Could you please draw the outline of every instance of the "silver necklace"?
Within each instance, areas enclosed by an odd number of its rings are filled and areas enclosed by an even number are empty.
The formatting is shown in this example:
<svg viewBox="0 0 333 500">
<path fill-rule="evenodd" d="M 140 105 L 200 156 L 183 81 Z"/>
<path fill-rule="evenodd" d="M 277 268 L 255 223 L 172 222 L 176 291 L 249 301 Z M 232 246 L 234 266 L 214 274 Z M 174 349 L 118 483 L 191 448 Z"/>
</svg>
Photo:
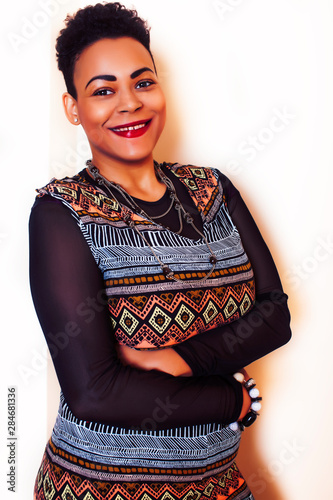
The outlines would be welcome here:
<svg viewBox="0 0 333 500">
<path fill-rule="evenodd" d="M 123 210 L 120 215 L 125 223 L 135 231 L 145 242 L 159 263 L 163 273 L 167 279 L 173 280 L 179 282 L 186 281 L 176 277 L 174 273 L 167 264 L 163 263 L 146 238 L 138 229 L 133 219 L 133 212 L 143 217 L 153 223 L 155 219 L 161 218 L 168 214 L 173 206 L 178 214 L 180 227 L 176 234 L 181 234 L 183 227 L 183 220 L 192 226 L 197 233 L 204 241 L 209 251 L 210 255 L 209 261 L 212 267 L 203 278 L 195 281 L 200 282 L 204 282 L 214 272 L 216 265 L 218 259 L 212 250 L 208 241 L 204 234 L 195 226 L 193 217 L 190 213 L 186 211 L 178 197 L 173 182 L 166 176 L 157 162 L 154 162 L 155 171 L 157 178 L 167 187 L 171 201 L 170 205 L 166 211 L 162 214 L 157 216 L 149 216 L 136 202 L 120 185 L 110 181 L 101 175 L 97 167 L 93 165 L 91 160 L 87 160 L 86 165 L 91 175 L 99 186 L 103 186 Z M 129 205 L 129 208 L 123 205 L 114 194 L 114 190 L 118 191 Z"/>
</svg>

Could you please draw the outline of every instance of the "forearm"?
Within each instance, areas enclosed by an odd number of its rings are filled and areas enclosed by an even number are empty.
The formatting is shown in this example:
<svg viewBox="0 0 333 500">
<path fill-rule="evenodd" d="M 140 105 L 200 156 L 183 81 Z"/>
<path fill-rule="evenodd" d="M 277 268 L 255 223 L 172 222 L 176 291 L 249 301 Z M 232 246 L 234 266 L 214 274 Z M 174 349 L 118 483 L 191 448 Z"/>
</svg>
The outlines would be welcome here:
<svg viewBox="0 0 333 500">
<path fill-rule="evenodd" d="M 175 351 L 180 355 L 189 366 L 195 376 L 202 376 L 208 374 L 231 374 L 246 366 L 285 344 L 290 338 L 290 317 L 287 305 L 287 296 L 281 292 L 275 292 L 258 301 L 253 309 L 241 319 L 230 324 L 196 336 L 174 347 Z"/>
<path fill-rule="evenodd" d="M 118 345 L 117 348 L 118 356 L 124 366 L 131 366 L 143 370 L 157 370 L 175 376 L 188 377 L 192 376 L 192 371 L 188 364 L 184 360 L 173 348 L 168 348 L 156 350 L 149 349 L 147 350 L 139 350 L 133 349 L 124 345 Z"/>
<path fill-rule="evenodd" d="M 148 420 L 153 418 L 156 428 L 167 428 L 211 422 L 228 423 L 238 418 L 242 404 L 242 388 L 230 378 L 217 376 L 200 378 L 188 377 L 175 377 L 157 370 L 144 371 L 122 364 L 117 355 L 105 298 L 103 294 L 104 284 L 101 274 L 83 237 L 72 215 L 62 206 L 47 203 L 45 207 L 33 210 L 30 223 L 30 269 L 32 294 L 38 316 L 52 355 L 59 382 L 69 406 L 76 417 L 83 420 L 96 421 L 124 427 L 141 427 Z M 65 332 L 66 342 L 54 349 L 55 339 Z M 70 324 L 75 325 L 75 329 L 67 329 Z"/>
<path fill-rule="evenodd" d="M 120 346 L 118 351 L 123 364 L 135 367 L 144 370 L 158 370 L 176 376 L 184 376 L 227 375 L 235 372 L 286 343 L 290 338 L 290 317 L 287 305 L 287 296 L 280 291 L 275 291 L 260 298 L 252 311 L 238 321 L 195 336 L 184 342 L 173 347 L 160 350 L 150 350 L 140 351 L 124 346 Z"/>
<path fill-rule="evenodd" d="M 252 310 L 235 322 L 195 336 L 185 342 L 174 347 L 175 351 L 179 354 L 190 367 L 195 375 L 203 375 L 209 373 L 233 373 L 243 367 L 285 344 L 291 338 L 290 321 L 290 315 L 287 303 L 287 295 L 284 294 L 277 270 L 269 250 L 260 232 L 239 193 L 225 176 L 221 175 L 221 179 L 227 202 L 229 213 L 240 234 L 244 248 L 252 265 L 254 273 L 256 288 L 256 302 Z"/>
</svg>

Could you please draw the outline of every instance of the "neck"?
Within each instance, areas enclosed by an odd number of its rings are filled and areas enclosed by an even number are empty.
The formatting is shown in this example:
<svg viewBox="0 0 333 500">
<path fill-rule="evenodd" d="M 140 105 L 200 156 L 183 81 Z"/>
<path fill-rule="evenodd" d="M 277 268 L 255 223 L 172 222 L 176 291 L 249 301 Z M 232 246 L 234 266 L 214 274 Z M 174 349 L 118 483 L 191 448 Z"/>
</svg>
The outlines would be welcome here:
<svg viewBox="0 0 333 500">
<path fill-rule="evenodd" d="M 160 199 L 165 192 L 165 186 L 156 176 L 153 157 L 152 155 L 148 158 L 138 162 L 125 162 L 127 163 L 113 161 L 112 163 L 104 160 L 93 155 L 92 162 L 98 169 L 101 175 L 106 179 L 120 185 L 127 193 L 134 197 L 147 201 L 156 201 Z"/>
</svg>

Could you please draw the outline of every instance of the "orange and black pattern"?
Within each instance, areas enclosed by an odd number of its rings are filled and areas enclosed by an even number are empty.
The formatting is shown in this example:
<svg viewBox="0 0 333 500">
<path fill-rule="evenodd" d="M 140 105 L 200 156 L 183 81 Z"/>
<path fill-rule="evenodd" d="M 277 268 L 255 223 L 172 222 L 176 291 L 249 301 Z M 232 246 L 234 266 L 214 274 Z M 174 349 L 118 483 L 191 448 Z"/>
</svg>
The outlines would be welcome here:
<svg viewBox="0 0 333 500">
<path fill-rule="evenodd" d="M 194 335 L 237 320 L 252 308 L 255 298 L 254 274 L 237 230 L 229 214 L 220 178 L 216 170 L 175 164 L 164 166 L 183 183 L 201 214 L 205 238 L 194 240 L 179 235 L 132 212 L 82 175 L 53 181 L 38 191 L 40 196 L 50 195 L 59 200 L 70 209 L 103 275 L 114 336 L 119 342 L 135 348 L 161 348 L 179 343 Z M 189 433 L 185 428 L 163 431 L 159 434 L 147 432 L 125 434 L 125 430 L 97 428 L 90 422 L 77 421 L 63 402 L 36 481 L 35 500 L 186 500 L 194 499 L 228 500 L 254 500 L 234 461 L 239 445 L 240 435 L 223 426 L 211 429 L 209 424 L 198 426 Z M 181 281 L 168 280 L 163 272 L 151 248 Z M 208 279 L 202 281 L 211 268 L 206 240 L 217 258 L 216 267 Z M 133 223 L 140 232 L 133 230 Z"/>
<path fill-rule="evenodd" d="M 238 469 L 236 464 L 233 460 L 224 471 L 218 473 L 197 481 L 181 482 L 154 481 L 153 476 L 150 482 L 137 481 L 134 474 L 132 480 L 114 482 L 103 479 L 102 474 L 104 467 L 100 465 L 100 478 L 97 470 L 93 477 L 88 477 L 92 467 L 88 461 L 80 460 L 82 466 L 86 467 L 87 475 L 73 471 L 73 467 L 62 466 L 54 462 L 49 453 L 50 448 L 47 447 L 36 479 L 34 500 L 162 500 L 193 500 L 197 499 L 206 500 L 254 500 L 244 479 Z M 153 475 L 160 472 L 152 466 L 148 471 Z M 121 469 L 128 474 L 134 471 L 129 467 L 122 467 Z M 182 470 L 182 474 L 187 473 Z M 192 470 L 187 472 L 191 474 Z"/>
<path fill-rule="evenodd" d="M 221 183 L 214 169 L 175 165 L 165 165 L 186 187 L 202 217 L 205 236 L 218 260 L 215 270 L 207 280 L 201 281 L 211 269 L 210 254 L 203 238 L 195 241 L 174 233 L 132 212 L 104 193 L 100 188 L 88 183 L 83 175 L 52 182 L 38 191 L 40 195 L 49 194 L 59 199 L 71 209 L 103 275 L 113 329 L 118 342 L 136 348 L 162 348 L 182 342 L 195 335 L 237 320 L 252 308 L 255 297 L 255 288 L 252 268 L 241 242 L 239 234 L 229 215 Z M 180 281 L 167 280 L 149 245 L 172 270 Z M 125 222 L 128 216 L 144 236 L 145 240 Z"/>
</svg>

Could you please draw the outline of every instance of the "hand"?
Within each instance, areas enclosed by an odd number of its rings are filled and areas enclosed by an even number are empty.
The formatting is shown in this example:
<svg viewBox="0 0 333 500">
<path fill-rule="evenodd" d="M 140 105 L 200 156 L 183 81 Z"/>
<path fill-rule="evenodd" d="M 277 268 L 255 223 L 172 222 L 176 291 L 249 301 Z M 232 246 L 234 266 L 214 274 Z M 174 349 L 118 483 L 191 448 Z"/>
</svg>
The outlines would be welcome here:
<svg viewBox="0 0 333 500">
<path fill-rule="evenodd" d="M 238 419 L 239 420 L 240 420 L 249 412 L 251 405 L 251 398 L 248 392 L 245 388 L 243 384 L 242 386 L 243 398 L 243 403 L 240 415 Z M 245 377 L 246 382 L 249 378 L 250 378 L 248 374 L 245 369 L 242 369 L 238 371 L 243 374 Z"/>
<path fill-rule="evenodd" d="M 152 370 L 157 370 L 176 376 L 182 376 L 187 377 L 192 376 L 192 372 L 189 366 L 172 348 L 168 348 L 159 350 L 136 350 L 125 345 L 117 344 L 117 350 L 118 356 L 123 365 L 132 367 L 147 371 Z"/>
<path fill-rule="evenodd" d="M 153 360 L 151 356 L 149 356 L 149 351 L 143 350 L 136 350 L 125 345 L 120 344 L 116 344 L 116 348 L 118 357 L 124 366 L 129 366 L 147 371 L 153 369 L 151 364 Z"/>
</svg>

